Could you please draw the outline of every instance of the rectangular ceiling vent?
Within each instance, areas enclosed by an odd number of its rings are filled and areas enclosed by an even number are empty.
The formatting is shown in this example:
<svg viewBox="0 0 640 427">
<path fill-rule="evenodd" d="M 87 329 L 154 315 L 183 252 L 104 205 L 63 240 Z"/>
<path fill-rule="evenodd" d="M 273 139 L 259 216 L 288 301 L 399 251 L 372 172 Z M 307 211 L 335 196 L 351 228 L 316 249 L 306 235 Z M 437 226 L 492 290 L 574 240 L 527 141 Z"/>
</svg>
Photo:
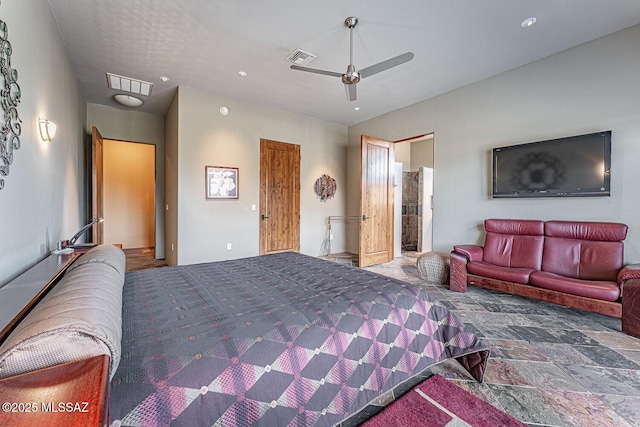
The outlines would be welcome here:
<svg viewBox="0 0 640 427">
<path fill-rule="evenodd" d="M 306 65 L 312 61 L 317 58 L 317 56 L 309 52 L 303 50 L 297 47 L 286 59 L 290 62 L 296 65 L 302 66 Z"/>
<path fill-rule="evenodd" d="M 152 91 L 153 83 L 109 73 L 106 73 L 109 88 L 120 91 L 146 96 L 150 96 Z"/>
</svg>

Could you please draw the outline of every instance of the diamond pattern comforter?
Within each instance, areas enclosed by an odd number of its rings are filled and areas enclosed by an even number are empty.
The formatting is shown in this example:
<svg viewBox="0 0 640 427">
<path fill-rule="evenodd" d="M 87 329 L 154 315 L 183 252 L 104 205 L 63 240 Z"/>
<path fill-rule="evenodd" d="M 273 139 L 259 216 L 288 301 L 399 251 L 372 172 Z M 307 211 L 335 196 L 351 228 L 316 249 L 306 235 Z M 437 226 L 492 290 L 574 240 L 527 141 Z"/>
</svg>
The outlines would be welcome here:
<svg viewBox="0 0 640 427">
<path fill-rule="evenodd" d="M 154 425 L 199 426 L 332 426 L 354 414 L 380 395 L 433 364 L 448 358 L 456 358 L 481 382 L 488 352 L 448 309 L 419 287 L 367 271 L 295 253 L 272 255 L 211 263 L 147 270 L 127 273 L 123 297 L 123 323 L 122 358 L 111 384 L 110 415 L 112 426 Z"/>
</svg>

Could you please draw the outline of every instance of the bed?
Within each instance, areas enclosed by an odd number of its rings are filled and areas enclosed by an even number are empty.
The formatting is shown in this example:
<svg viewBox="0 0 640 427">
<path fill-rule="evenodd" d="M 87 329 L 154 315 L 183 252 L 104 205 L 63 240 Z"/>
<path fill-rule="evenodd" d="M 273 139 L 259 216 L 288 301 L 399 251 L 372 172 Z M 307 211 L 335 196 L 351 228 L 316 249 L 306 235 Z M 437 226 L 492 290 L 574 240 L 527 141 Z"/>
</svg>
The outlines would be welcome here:
<svg viewBox="0 0 640 427">
<path fill-rule="evenodd" d="M 282 253 L 271 255 L 201 264 L 136 271 L 126 274 L 122 299 L 122 353 L 117 370 L 112 373 L 110 392 L 110 422 L 113 427 L 138 425 L 215 426 L 333 426 L 352 416 L 374 401 L 434 364 L 453 358 L 462 364 L 476 380 L 481 381 L 490 351 L 445 306 L 419 287 L 364 270 L 296 253 Z"/>
</svg>

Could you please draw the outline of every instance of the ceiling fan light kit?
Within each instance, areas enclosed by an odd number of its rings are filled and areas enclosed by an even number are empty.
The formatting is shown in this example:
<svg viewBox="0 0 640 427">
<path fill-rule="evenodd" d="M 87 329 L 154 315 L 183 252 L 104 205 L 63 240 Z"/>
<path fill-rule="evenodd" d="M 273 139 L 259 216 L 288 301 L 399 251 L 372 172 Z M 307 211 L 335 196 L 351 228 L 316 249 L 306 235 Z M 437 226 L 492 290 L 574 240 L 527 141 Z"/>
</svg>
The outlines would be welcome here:
<svg viewBox="0 0 640 427">
<path fill-rule="evenodd" d="M 344 22 L 345 26 L 350 29 L 350 61 L 347 70 L 344 74 L 336 72 L 310 68 L 298 65 L 291 65 L 290 68 L 296 70 L 331 76 L 340 78 L 345 87 L 345 90 L 348 101 L 353 101 L 357 100 L 357 96 L 356 85 L 361 79 L 381 72 L 409 61 L 413 59 L 414 55 L 411 51 L 405 53 L 368 67 L 358 72 L 353 63 L 353 28 L 355 28 L 358 22 L 358 17 L 347 17 Z"/>
</svg>

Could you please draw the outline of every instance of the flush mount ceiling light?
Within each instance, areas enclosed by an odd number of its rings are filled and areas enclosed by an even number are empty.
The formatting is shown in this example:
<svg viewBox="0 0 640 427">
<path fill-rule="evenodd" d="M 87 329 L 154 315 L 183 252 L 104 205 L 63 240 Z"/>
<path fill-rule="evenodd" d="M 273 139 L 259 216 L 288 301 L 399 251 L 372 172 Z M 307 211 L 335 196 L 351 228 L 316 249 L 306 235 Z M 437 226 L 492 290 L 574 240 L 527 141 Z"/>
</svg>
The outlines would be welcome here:
<svg viewBox="0 0 640 427">
<path fill-rule="evenodd" d="M 160 76 L 162 77 L 159 77 L 162 82 L 167 82 L 171 79 L 170 78 L 165 76 Z"/>
<path fill-rule="evenodd" d="M 523 28 L 528 28 L 532 26 L 537 22 L 537 18 L 535 17 L 531 17 L 522 21 L 520 25 Z"/>
<path fill-rule="evenodd" d="M 138 107 L 143 104 L 142 100 L 133 96 L 128 95 L 124 94 L 118 94 L 113 96 L 114 100 L 122 105 L 133 108 Z"/>
<path fill-rule="evenodd" d="M 112 89 L 146 96 L 150 96 L 152 91 L 153 83 L 109 73 L 106 73 L 108 83 L 108 87 Z"/>
<path fill-rule="evenodd" d="M 219 110 L 221 114 L 225 116 L 229 114 L 229 110 L 228 107 L 224 106 L 221 106 Z"/>
<path fill-rule="evenodd" d="M 245 71 L 238 71 L 237 74 L 241 77 L 247 77 L 248 75 L 249 74 Z"/>
</svg>

